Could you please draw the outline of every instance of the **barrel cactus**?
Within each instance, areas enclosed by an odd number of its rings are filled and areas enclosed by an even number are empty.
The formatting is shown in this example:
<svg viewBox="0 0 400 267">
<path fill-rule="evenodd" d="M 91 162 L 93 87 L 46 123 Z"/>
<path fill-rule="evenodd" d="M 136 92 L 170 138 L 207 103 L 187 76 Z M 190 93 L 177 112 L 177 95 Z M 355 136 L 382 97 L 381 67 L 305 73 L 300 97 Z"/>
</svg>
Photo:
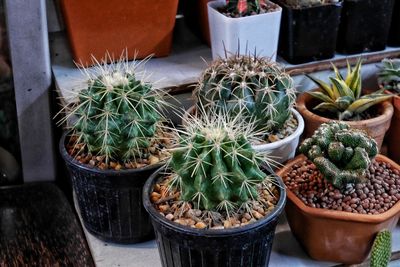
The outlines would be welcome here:
<svg viewBox="0 0 400 267">
<path fill-rule="evenodd" d="M 255 56 L 243 55 L 234 55 L 224 59 L 219 59 L 215 61 L 205 70 L 201 76 L 194 92 L 194 95 L 197 100 L 197 105 L 205 106 L 205 109 L 211 108 L 226 109 L 231 116 L 236 116 L 239 114 L 249 121 L 256 121 L 256 128 L 268 131 L 279 130 L 291 116 L 291 109 L 295 102 L 296 96 L 296 92 L 292 78 L 276 63 L 272 62 L 265 58 L 260 58 Z"/>
<path fill-rule="evenodd" d="M 267 176 L 259 167 L 262 162 L 268 162 L 268 158 L 254 151 L 249 142 L 254 133 L 251 125 L 244 125 L 240 118 L 232 119 L 221 111 L 210 116 L 192 117 L 185 122 L 187 126 L 179 135 L 180 145 L 172 151 L 170 165 L 174 174 L 173 184 L 178 185 L 181 191 L 181 200 L 186 201 L 191 201 L 197 209 L 226 211 L 228 214 L 245 203 L 258 198 L 257 186 L 270 181 Z"/>
<path fill-rule="evenodd" d="M 376 237 L 374 242 L 373 245 L 371 253 L 370 264 L 371 267 L 383 267 L 388 266 L 391 256 L 391 238 L 392 240 L 391 232 L 388 230 L 384 230 L 380 232 L 379 232 Z"/>
<path fill-rule="evenodd" d="M 316 130 L 311 138 L 304 140 L 299 149 L 301 153 L 305 154 L 316 166 L 325 178 L 335 186 L 341 188 L 350 183 L 358 183 L 363 181 L 367 169 L 371 162 L 378 152 L 377 144 L 375 140 L 370 137 L 364 132 L 360 130 L 350 128 L 348 124 L 341 122 L 335 121 L 323 124 Z"/>
<path fill-rule="evenodd" d="M 339 2 L 339 0 L 281 0 L 278 2 L 282 2 L 292 7 L 297 8 L 311 7 L 312 6 L 326 4 Z"/>
<path fill-rule="evenodd" d="M 84 144 L 83 149 L 93 155 L 104 156 L 106 164 L 111 159 L 115 160 L 130 161 L 143 156 L 143 150 L 149 146 L 151 139 L 155 138 L 156 131 L 164 118 L 159 109 L 165 105 L 164 97 L 165 93 L 152 87 L 152 85 L 137 78 L 137 64 L 129 64 L 125 59 L 119 62 L 108 65 L 104 62 L 91 71 L 85 70 L 88 80 L 87 87 L 79 91 L 76 99 L 66 110 L 67 115 L 61 122 L 67 121 L 72 122 L 72 135 L 76 137 L 76 144 Z"/>
</svg>

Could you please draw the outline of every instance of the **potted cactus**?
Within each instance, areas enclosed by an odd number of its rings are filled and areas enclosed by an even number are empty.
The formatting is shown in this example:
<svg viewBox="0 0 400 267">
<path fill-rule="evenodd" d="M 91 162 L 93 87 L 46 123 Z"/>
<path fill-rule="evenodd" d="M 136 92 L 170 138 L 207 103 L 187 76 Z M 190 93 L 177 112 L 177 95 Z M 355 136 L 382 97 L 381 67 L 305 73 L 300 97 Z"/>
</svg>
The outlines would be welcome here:
<svg viewBox="0 0 400 267">
<path fill-rule="evenodd" d="M 337 51 L 346 54 L 354 54 L 369 51 L 375 51 L 384 50 L 387 43 L 391 20 L 393 7 L 395 0 L 383 0 L 379 1 L 371 0 L 343 0 L 343 6 L 337 41 Z"/>
<path fill-rule="evenodd" d="M 207 109 L 216 107 L 218 109 L 226 110 L 229 115 L 234 117 L 239 115 L 249 122 L 254 122 L 259 133 L 258 140 L 254 140 L 252 144 L 255 150 L 269 152 L 271 157 L 281 163 L 294 156 L 299 140 L 304 128 L 304 121 L 298 112 L 293 108 L 296 96 L 296 92 L 292 78 L 283 70 L 281 66 L 264 58 L 253 56 L 242 56 L 237 54 L 227 58 L 215 60 L 202 74 L 194 91 L 196 105 L 190 108 L 189 113 L 195 114 L 197 107 L 203 106 Z"/>
<path fill-rule="evenodd" d="M 394 111 L 390 128 L 388 132 L 388 151 L 390 158 L 400 164 L 400 149 L 398 143 L 398 138 L 400 135 L 400 98 L 398 94 L 400 93 L 400 59 L 384 59 L 381 64 L 379 73 L 378 74 L 378 82 L 381 88 L 385 90 L 388 94 L 393 93 L 397 94 L 393 96 L 393 103 Z"/>
<path fill-rule="evenodd" d="M 127 48 L 129 52 L 128 55 L 129 59 L 134 59 L 144 58 L 150 55 L 157 57 L 167 56 L 170 52 L 172 44 L 172 38 L 178 4 L 178 0 L 153 1 L 150 5 L 147 0 L 121 0 L 117 1 L 109 0 L 62 0 L 60 2 L 74 60 L 84 66 L 92 65 L 91 56 L 100 58 L 107 52 L 118 55 L 122 53 Z"/>
<path fill-rule="evenodd" d="M 147 179 L 170 155 L 162 148 L 168 146 L 168 134 L 164 129 L 163 123 L 165 120 L 159 108 L 165 106 L 163 91 L 153 88 L 151 84 L 141 81 L 138 76 L 137 64 L 130 64 L 124 60 L 108 66 L 105 60 L 94 69 L 84 71 L 87 75 L 88 85 L 77 93 L 75 101 L 63 109 L 66 115 L 61 119 L 60 123 L 68 122 L 70 130 L 64 133 L 59 145 L 60 152 L 69 170 L 79 210 L 86 229 L 95 236 L 103 240 L 120 243 L 133 243 L 149 239 L 153 236 L 153 230 L 142 204 L 142 187 Z"/>
<path fill-rule="evenodd" d="M 277 52 L 281 16 L 282 8 L 268 0 L 226 0 L 226 4 L 222 1 L 213 1 L 208 3 L 208 14 L 211 42 L 213 60 L 228 55 L 238 53 L 244 55 L 250 52 L 257 52 L 258 56 L 268 57 L 275 61 Z"/>
<path fill-rule="evenodd" d="M 278 54 L 291 64 L 298 64 L 308 62 L 315 60 L 319 60 L 331 58 L 334 56 L 342 6 L 342 1 L 338 0 L 273 0 L 282 7 L 282 15 Z M 319 40 L 317 43 L 315 40 Z"/>
<path fill-rule="evenodd" d="M 250 266 L 266 266 L 269 260 L 276 223 L 285 203 L 285 188 L 279 177 L 271 176 L 260 168 L 261 164 L 269 159 L 266 155 L 255 151 L 251 146 L 249 140 L 254 138 L 254 126 L 243 122 L 242 117 L 231 118 L 222 111 L 214 111 L 213 116 L 192 117 L 186 121 L 187 127 L 178 133 L 179 145 L 173 148 L 168 172 L 161 169 L 146 182 L 143 195 L 145 208 L 151 216 L 163 266 L 220 266 L 224 265 L 245 267 Z"/>
<path fill-rule="evenodd" d="M 384 229 L 393 230 L 399 218 L 400 206 L 400 166 L 386 157 L 378 154 L 377 142 L 361 130 L 352 128 L 347 124 L 343 122 L 332 121 L 321 125 L 315 132 L 313 136 L 305 140 L 298 150 L 304 155 L 300 155 L 276 173 L 283 179 L 287 189 L 288 202 L 286 208 L 286 214 L 292 232 L 312 258 L 319 260 L 338 262 L 349 264 L 360 263 L 368 257 L 375 235 Z"/>
<path fill-rule="evenodd" d="M 348 63 L 346 77 L 342 76 L 337 68 L 333 65 L 335 77 L 330 77 L 331 85 L 313 77 L 308 75 L 309 78 L 319 86 L 319 89 L 304 93 L 300 95 L 297 101 L 297 108 L 305 120 L 305 136 L 310 137 L 317 128 L 323 123 L 332 120 L 343 120 L 353 127 L 364 130 L 377 141 L 379 149 L 381 147 L 385 133 L 389 129 L 393 112 L 393 106 L 388 100 L 393 96 L 385 93 L 381 90 L 368 94 L 362 94 L 361 65 L 361 60 L 360 58 L 353 69 Z"/>
</svg>

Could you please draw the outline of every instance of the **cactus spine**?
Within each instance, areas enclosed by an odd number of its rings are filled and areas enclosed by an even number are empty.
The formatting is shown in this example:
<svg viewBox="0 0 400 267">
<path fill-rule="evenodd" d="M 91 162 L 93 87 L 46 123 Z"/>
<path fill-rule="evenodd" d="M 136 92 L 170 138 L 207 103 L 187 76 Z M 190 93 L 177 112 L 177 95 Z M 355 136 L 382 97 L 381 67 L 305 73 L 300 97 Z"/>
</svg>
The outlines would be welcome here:
<svg viewBox="0 0 400 267">
<path fill-rule="evenodd" d="M 371 253 L 370 266 L 373 267 L 383 267 L 388 266 L 391 256 L 391 232 L 388 230 L 384 230 L 380 232 L 379 232 L 376 237 L 374 242 L 373 245 Z"/>
<path fill-rule="evenodd" d="M 150 141 L 155 137 L 156 131 L 164 119 L 158 108 L 165 106 L 164 97 L 166 93 L 153 88 L 151 84 L 137 78 L 139 64 L 133 64 L 122 58 L 119 62 L 107 65 L 105 60 L 100 63 L 96 61 L 98 66 L 92 70 L 83 70 L 88 80 L 88 86 L 79 92 L 75 101 L 64 110 L 68 113 L 61 122 L 72 121 L 72 132 L 76 137 L 76 144 L 84 143 L 84 149 L 94 155 L 105 156 L 106 164 L 110 159 L 130 161 L 143 156 L 143 151 L 150 145 Z"/>
<path fill-rule="evenodd" d="M 291 109 L 295 103 L 296 93 L 292 78 L 278 65 L 264 58 L 259 58 L 255 56 L 234 55 L 225 59 L 219 59 L 213 62 L 203 73 L 194 92 L 197 104 L 205 107 L 205 109 L 211 108 L 226 109 L 231 116 L 236 116 L 239 114 L 249 121 L 251 120 L 256 121 L 256 128 L 260 130 L 271 131 L 280 129 L 291 116 Z"/>
<path fill-rule="evenodd" d="M 259 165 L 264 161 L 268 161 L 268 158 L 256 153 L 252 148 L 248 140 L 255 134 L 250 124 L 245 126 L 239 116 L 233 118 L 226 116 L 222 110 L 209 116 L 193 117 L 187 119 L 185 131 L 179 133 L 180 146 L 173 150 L 170 164 L 175 174 L 173 183 L 180 187 L 182 200 L 193 202 L 196 208 L 208 210 L 220 210 L 230 212 L 245 203 L 258 198 L 257 186 L 267 181 L 267 175 L 259 169 Z"/>
<path fill-rule="evenodd" d="M 299 148 L 300 152 L 306 155 L 316 166 L 323 175 L 325 179 L 329 180 L 333 185 L 339 188 L 343 187 L 349 183 L 355 183 L 362 182 L 364 178 L 366 170 L 371 162 L 371 159 L 375 157 L 378 152 L 376 141 L 360 130 L 351 129 L 347 123 L 333 121 L 333 122 L 322 124 L 314 133 L 312 137 L 305 140 Z"/>
</svg>

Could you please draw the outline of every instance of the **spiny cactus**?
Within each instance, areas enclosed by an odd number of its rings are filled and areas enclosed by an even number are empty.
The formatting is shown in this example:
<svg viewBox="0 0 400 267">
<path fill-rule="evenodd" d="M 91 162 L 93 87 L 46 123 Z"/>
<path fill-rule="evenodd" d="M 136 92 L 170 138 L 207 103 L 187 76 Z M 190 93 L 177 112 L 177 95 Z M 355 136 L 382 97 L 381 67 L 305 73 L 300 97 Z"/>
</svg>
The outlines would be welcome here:
<svg viewBox="0 0 400 267">
<path fill-rule="evenodd" d="M 320 92 L 307 92 L 312 96 L 322 101 L 319 105 L 318 105 L 313 109 L 323 112 L 329 112 L 336 116 L 340 120 L 347 120 L 351 119 L 358 120 L 362 119 L 360 114 L 375 105 L 391 98 L 393 95 L 384 94 L 382 89 L 370 94 L 361 96 L 362 87 L 361 80 L 361 59 L 359 59 L 353 70 L 348 63 L 347 70 L 347 78 L 343 78 L 338 69 L 333 64 L 334 71 L 336 77 L 331 77 L 329 78 L 332 84 L 331 86 L 320 80 L 308 75 L 307 76 L 319 86 L 321 90 Z"/>
<path fill-rule="evenodd" d="M 265 0 L 226 0 L 226 11 L 232 15 L 232 16 L 236 16 L 241 17 L 260 13 L 261 9 L 265 7 Z"/>
<path fill-rule="evenodd" d="M 277 64 L 266 59 L 254 56 L 240 55 L 233 55 L 225 59 L 219 59 L 215 61 L 203 72 L 194 92 L 194 95 L 197 100 L 197 104 L 205 107 L 206 109 L 215 107 L 219 109 L 226 109 L 231 116 L 236 116 L 239 114 L 248 120 L 255 120 L 257 124 L 257 129 L 262 129 L 268 131 L 280 129 L 291 116 L 291 108 L 293 107 L 296 97 L 296 92 L 292 78 Z"/>
<path fill-rule="evenodd" d="M 380 232 L 379 232 L 376 237 L 374 242 L 373 245 L 371 253 L 370 264 L 371 267 L 383 267 L 388 266 L 391 256 L 391 232 L 388 230 L 384 230 Z"/>
<path fill-rule="evenodd" d="M 93 155 L 105 156 L 105 162 L 108 163 L 109 159 L 128 161 L 142 156 L 143 149 L 148 147 L 151 139 L 155 137 L 156 129 L 164 118 L 158 109 L 165 105 L 164 97 L 165 93 L 152 87 L 152 85 L 137 78 L 137 68 L 142 62 L 134 64 L 122 58 L 119 62 L 107 65 L 105 59 L 101 63 L 97 61 L 97 67 L 93 70 L 84 70 L 88 80 L 88 86 L 79 92 L 75 102 L 66 108 L 67 114 L 61 122 L 72 121 L 72 130 L 78 144 L 83 143 L 87 151 Z"/>
<path fill-rule="evenodd" d="M 384 89 L 394 91 L 392 92 L 400 93 L 400 59 L 386 59 L 382 60 L 382 65 L 378 68 L 380 68 L 378 80 L 378 82 Z"/>
<path fill-rule="evenodd" d="M 333 121 L 333 122 L 323 124 L 316 130 L 311 138 L 304 140 L 299 149 L 301 153 L 305 154 L 316 166 L 325 178 L 331 182 L 336 187 L 341 188 L 350 183 L 355 183 L 362 182 L 365 176 L 366 170 L 371 163 L 371 159 L 375 157 L 378 152 L 377 144 L 375 140 L 370 137 L 363 131 L 355 129 L 351 129 L 347 123 Z"/>
<path fill-rule="evenodd" d="M 208 116 L 192 117 L 187 119 L 185 131 L 179 132 L 180 146 L 173 150 L 170 164 L 175 174 L 172 184 L 177 185 L 181 191 L 181 199 L 185 201 L 191 201 L 196 208 L 208 210 L 221 210 L 229 213 L 248 201 L 258 198 L 257 185 L 269 181 L 266 174 L 260 170 L 259 165 L 263 162 L 268 162 L 268 158 L 262 154 L 257 154 L 250 145 L 249 140 L 254 137 L 255 133 L 251 124 L 244 125 L 241 117 L 231 118 L 225 115 L 223 110 Z"/>
<path fill-rule="evenodd" d="M 331 3 L 335 3 L 340 1 L 338 0 L 282 0 L 278 2 L 282 2 L 292 7 L 302 8 L 307 7 L 318 5 L 326 4 Z"/>
</svg>

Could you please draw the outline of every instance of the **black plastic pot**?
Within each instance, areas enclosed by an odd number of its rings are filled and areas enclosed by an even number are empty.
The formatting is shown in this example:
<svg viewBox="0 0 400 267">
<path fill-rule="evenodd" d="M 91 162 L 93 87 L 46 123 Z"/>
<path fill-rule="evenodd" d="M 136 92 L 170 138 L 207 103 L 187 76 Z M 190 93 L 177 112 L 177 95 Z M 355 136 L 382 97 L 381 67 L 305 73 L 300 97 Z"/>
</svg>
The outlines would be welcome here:
<svg viewBox="0 0 400 267">
<path fill-rule="evenodd" d="M 375 51 L 384 50 L 387 43 L 393 8 L 394 0 L 344 0 L 341 19 L 338 36 L 337 47 L 337 51 L 341 53 L 350 54 L 359 53 L 369 51 Z"/>
<path fill-rule="evenodd" d="M 286 194 L 282 180 L 278 176 L 276 179 L 280 186 L 280 198 L 277 205 L 273 211 L 264 218 L 254 223 L 241 227 L 229 229 L 213 230 L 205 230 L 192 228 L 183 226 L 168 220 L 157 212 L 150 200 L 149 196 L 155 183 L 164 169 L 160 168 L 156 173 L 154 173 L 146 183 L 143 190 L 143 203 L 148 213 L 150 214 L 154 228 L 162 264 L 163 267 L 207 267 L 211 266 L 226 267 L 249 267 L 268 266 L 269 259 L 272 247 L 275 231 L 279 216 L 282 212 L 286 201 Z"/>
<path fill-rule="evenodd" d="M 92 168 L 79 162 L 71 157 L 65 149 L 66 133 L 64 133 L 59 144 L 59 149 L 71 175 L 72 183 L 81 216 L 85 227 L 92 234 L 103 241 L 118 243 L 136 243 L 151 239 L 154 237 L 153 229 L 149 217 L 142 204 L 142 189 L 146 181 L 162 164 L 154 165 L 139 169 L 125 170 L 118 171 L 112 170 L 103 170 Z"/>
<path fill-rule="evenodd" d="M 297 9 L 288 6 L 281 1 L 275 1 L 283 8 L 282 15 L 278 54 L 291 64 L 298 64 L 318 60 L 332 58 L 335 52 L 337 36 L 340 20 L 342 6 L 342 2 Z"/>
<path fill-rule="evenodd" d="M 400 46 L 400 0 L 395 0 L 395 2 L 393 10 L 391 26 L 389 33 L 389 36 L 388 45 L 393 46 Z"/>
</svg>

